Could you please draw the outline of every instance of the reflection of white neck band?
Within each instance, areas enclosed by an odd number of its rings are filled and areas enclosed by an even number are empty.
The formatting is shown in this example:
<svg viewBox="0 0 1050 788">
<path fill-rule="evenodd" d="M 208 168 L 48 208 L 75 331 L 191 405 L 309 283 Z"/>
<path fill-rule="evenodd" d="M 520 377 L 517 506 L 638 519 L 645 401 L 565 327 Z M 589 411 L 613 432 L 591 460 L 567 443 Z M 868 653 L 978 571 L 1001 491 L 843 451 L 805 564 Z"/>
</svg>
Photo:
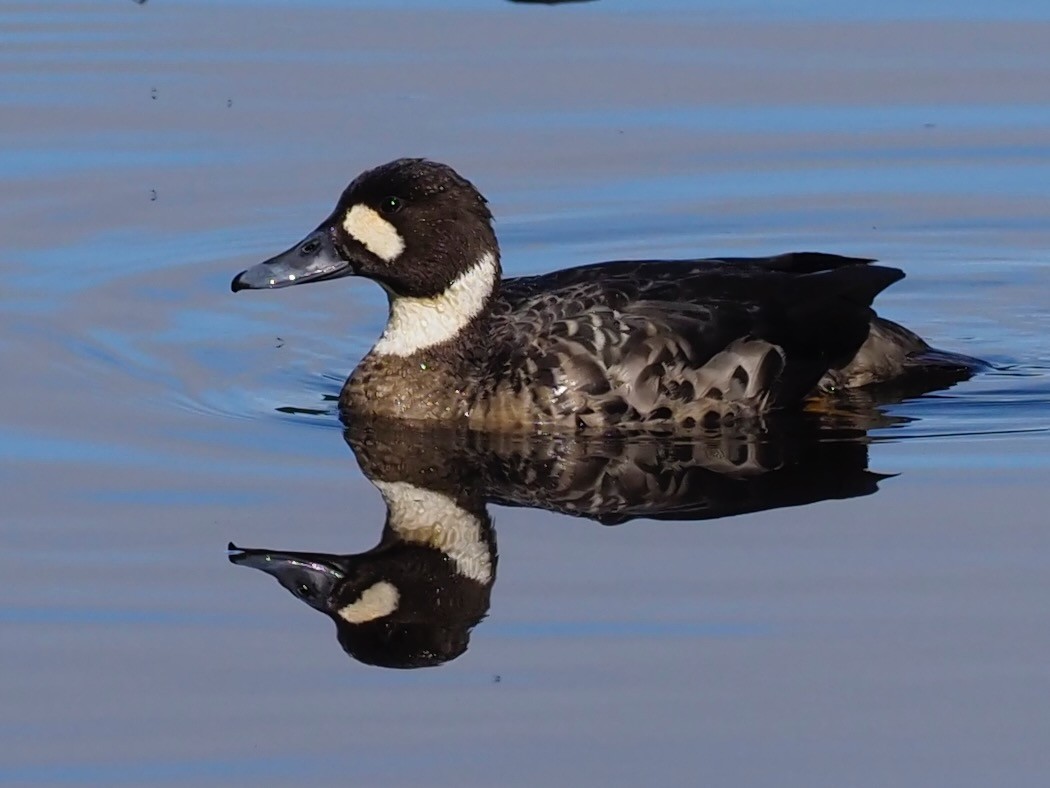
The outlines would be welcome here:
<svg viewBox="0 0 1050 788">
<path fill-rule="evenodd" d="M 399 538 L 407 542 L 433 547 L 448 555 L 453 561 L 459 574 L 483 584 L 489 583 L 492 578 L 492 564 L 489 546 L 482 536 L 482 525 L 478 518 L 460 507 L 448 496 L 404 482 L 386 482 L 374 481 L 389 509 L 389 524 Z"/>
</svg>

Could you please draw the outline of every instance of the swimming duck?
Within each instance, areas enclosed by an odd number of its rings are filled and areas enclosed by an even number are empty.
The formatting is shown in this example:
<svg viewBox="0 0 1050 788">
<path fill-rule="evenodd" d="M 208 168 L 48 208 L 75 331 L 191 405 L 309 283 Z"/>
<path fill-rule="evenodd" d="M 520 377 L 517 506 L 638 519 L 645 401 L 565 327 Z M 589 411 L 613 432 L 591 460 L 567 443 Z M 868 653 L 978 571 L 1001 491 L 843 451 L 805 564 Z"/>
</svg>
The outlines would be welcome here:
<svg viewBox="0 0 1050 788">
<path fill-rule="evenodd" d="M 499 248 L 486 200 L 470 182 L 446 165 L 423 159 L 400 159 L 364 172 L 346 188 L 331 215 L 296 246 L 235 276 L 231 289 L 268 289 L 353 275 L 375 280 L 389 295 L 389 315 L 383 334 L 346 381 L 339 398 L 342 410 L 403 420 L 461 422 L 482 430 L 555 430 L 611 427 L 688 429 L 708 427 L 799 405 L 807 395 L 873 384 L 920 372 L 956 380 L 969 376 L 980 361 L 932 349 L 913 332 L 875 316 L 870 304 L 878 293 L 905 275 L 898 269 L 874 264 L 873 260 L 818 253 L 794 253 L 762 258 L 616 261 L 586 265 L 535 276 L 502 279 Z"/>
</svg>

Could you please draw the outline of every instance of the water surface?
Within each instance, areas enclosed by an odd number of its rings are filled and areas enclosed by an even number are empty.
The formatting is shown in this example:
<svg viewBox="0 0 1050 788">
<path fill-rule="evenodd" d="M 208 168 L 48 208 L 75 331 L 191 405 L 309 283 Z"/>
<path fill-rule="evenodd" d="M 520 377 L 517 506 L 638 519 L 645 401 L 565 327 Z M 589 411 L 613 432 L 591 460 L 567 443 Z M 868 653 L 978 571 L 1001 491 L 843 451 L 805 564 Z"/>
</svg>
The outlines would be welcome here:
<svg viewBox="0 0 1050 788">
<path fill-rule="evenodd" d="M 5 287 L 1 289 L 3 554 L 0 782 L 12 784 L 378 784 L 695 783 L 721 785 L 1041 785 L 1047 770 L 1048 619 L 1050 334 L 1050 157 L 1050 16 L 1042 4 L 1018 1 L 980 9 L 888 2 L 867 13 L 828 3 L 575 3 L 554 7 L 479 0 L 354 4 L 157 2 L 6 3 L 0 10 L 0 161 Z M 377 543 L 387 510 L 345 441 L 329 399 L 380 330 L 385 304 L 379 288 L 351 280 L 272 293 L 229 294 L 231 274 L 290 245 L 326 215 L 341 189 L 360 169 L 405 154 L 449 161 L 490 197 L 508 271 L 518 275 L 606 258 L 773 253 L 804 248 L 877 257 L 909 274 L 880 298 L 880 310 L 947 348 L 988 358 L 997 369 L 943 393 L 888 406 L 864 447 L 877 492 L 692 522 L 635 519 L 612 527 L 568 514 L 490 503 L 499 549 L 498 583 L 465 652 L 438 668 L 396 672 L 348 660 L 329 622 L 261 575 L 229 565 L 225 544 L 336 554 L 360 553 Z"/>
</svg>

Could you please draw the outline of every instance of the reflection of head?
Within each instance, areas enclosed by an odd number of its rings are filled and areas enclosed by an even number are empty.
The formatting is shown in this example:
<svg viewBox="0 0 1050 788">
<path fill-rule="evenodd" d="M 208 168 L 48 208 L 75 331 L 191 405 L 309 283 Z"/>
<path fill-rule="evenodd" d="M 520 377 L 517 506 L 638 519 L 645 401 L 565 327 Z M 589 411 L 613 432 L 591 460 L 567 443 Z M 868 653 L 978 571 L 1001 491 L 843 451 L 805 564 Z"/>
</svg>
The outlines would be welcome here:
<svg viewBox="0 0 1050 788">
<path fill-rule="evenodd" d="M 393 668 L 414 668 L 438 665 L 460 656 L 468 647 L 470 630 L 483 618 L 488 608 L 489 588 L 450 573 L 447 560 L 437 556 L 424 556 L 426 549 L 414 549 L 419 555 L 416 569 L 421 571 L 414 580 L 403 576 L 397 586 L 387 580 L 369 588 L 356 600 L 330 615 L 336 623 L 339 642 L 348 655 L 363 663 Z M 379 591 L 375 600 L 368 600 L 369 593 Z"/>
<path fill-rule="evenodd" d="M 364 663 L 388 667 L 411 668 L 437 665 L 460 656 L 467 648 L 471 629 L 482 619 L 488 610 L 493 576 L 494 543 L 484 546 L 490 569 L 484 579 L 463 575 L 452 556 L 436 547 L 400 541 L 388 550 L 379 567 L 384 579 L 369 587 L 355 599 L 345 596 L 340 600 L 341 608 L 328 612 L 336 623 L 340 644 L 349 655 Z"/>
<path fill-rule="evenodd" d="M 471 629 L 484 617 L 488 609 L 496 562 L 495 536 L 487 513 L 471 514 L 444 495 L 405 483 L 378 484 L 388 505 L 388 516 L 381 543 L 365 553 L 345 555 L 241 549 L 230 544 L 232 562 L 266 571 L 297 597 L 334 620 L 340 644 L 351 657 L 367 664 L 389 667 L 412 668 L 437 665 L 460 656 L 467 648 Z"/>
<path fill-rule="evenodd" d="M 465 652 L 469 643 L 469 630 L 477 621 L 465 626 L 447 628 L 424 622 L 410 623 L 397 623 L 386 621 L 360 626 L 353 630 L 340 626 L 338 637 L 341 645 L 350 656 L 363 663 L 382 667 L 407 669 L 436 666 L 456 658 Z"/>
</svg>

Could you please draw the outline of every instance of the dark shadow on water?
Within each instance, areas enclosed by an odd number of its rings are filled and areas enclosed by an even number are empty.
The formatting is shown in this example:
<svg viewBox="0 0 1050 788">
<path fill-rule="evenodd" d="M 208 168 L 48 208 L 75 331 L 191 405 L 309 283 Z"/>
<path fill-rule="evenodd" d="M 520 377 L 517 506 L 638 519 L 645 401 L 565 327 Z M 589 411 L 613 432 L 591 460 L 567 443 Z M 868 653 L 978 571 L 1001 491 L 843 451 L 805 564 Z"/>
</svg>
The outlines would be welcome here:
<svg viewBox="0 0 1050 788">
<path fill-rule="evenodd" d="M 847 499 L 873 494 L 886 476 L 867 470 L 867 430 L 888 420 L 880 411 L 840 411 L 828 407 L 768 423 L 761 432 L 721 431 L 689 436 L 617 435 L 512 436 L 443 429 L 416 430 L 401 424 L 354 419 L 343 433 L 363 472 L 381 492 L 388 511 L 377 546 L 360 554 L 335 554 L 241 548 L 230 543 L 230 562 L 266 571 L 297 597 L 334 620 L 340 645 L 352 658 L 371 665 L 410 668 L 438 665 L 460 656 L 469 645 L 470 632 L 487 615 L 497 567 L 496 537 L 488 504 L 543 509 L 614 526 L 632 520 L 699 521 L 832 499 Z"/>
</svg>

